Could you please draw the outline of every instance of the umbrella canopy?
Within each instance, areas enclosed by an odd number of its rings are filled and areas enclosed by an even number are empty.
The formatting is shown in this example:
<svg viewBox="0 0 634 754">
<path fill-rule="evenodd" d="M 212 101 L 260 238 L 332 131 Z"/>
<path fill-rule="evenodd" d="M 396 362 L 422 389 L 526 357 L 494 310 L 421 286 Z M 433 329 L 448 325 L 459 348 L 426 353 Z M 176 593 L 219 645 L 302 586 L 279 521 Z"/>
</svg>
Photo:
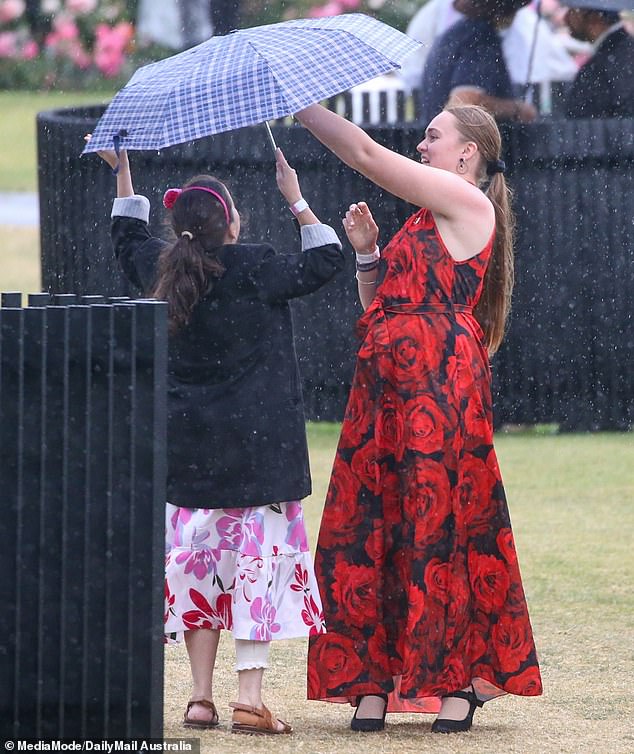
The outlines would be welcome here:
<svg viewBox="0 0 634 754">
<path fill-rule="evenodd" d="M 581 8 L 593 10 L 609 12 L 634 11 L 634 0 L 561 0 L 563 5 L 574 8 Z"/>
<path fill-rule="evenodd" d="M 121 144 L 131 150 L 156 149 L 289 115 L 309 105 L 399 67 L 402 60 L 421 44 L 386 24 L 363 14 L 344 14 L 323 19 L 301 19 L 235 31 L 225 36 L 214 37 L 190 49 L 139 69 L 116 95 L 99 121 L 83 153 L 112 148 L 114 136 L 122 131 L 126 134 Z"/>
</svg>

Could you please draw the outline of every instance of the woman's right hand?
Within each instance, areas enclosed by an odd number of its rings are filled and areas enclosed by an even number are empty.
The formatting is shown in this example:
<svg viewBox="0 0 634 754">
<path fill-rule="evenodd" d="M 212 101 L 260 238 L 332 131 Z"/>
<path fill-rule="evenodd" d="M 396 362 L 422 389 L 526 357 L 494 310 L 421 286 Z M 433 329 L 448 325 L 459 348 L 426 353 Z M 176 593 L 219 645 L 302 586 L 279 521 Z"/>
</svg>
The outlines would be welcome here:
<svg viewBox="0 0 634 754">
<path fill-rule="evenodd" d="M 277 146 L 276 153 L 276 179 L 278 187 L 280 191 L 289 205 L 295 204 L 302 196 L 296 171 L 289 165 L 281 149 Z"/>
<path fill-rule="evenodd" d="M 377 225 L 368 206 L 365 202 L 359 202 L 350 206 L 342 222 L 347 236 L 355 251 L 361 254 L 369 254 L 373 252 L 377 244 L 379 230 Z"/>
</svg>

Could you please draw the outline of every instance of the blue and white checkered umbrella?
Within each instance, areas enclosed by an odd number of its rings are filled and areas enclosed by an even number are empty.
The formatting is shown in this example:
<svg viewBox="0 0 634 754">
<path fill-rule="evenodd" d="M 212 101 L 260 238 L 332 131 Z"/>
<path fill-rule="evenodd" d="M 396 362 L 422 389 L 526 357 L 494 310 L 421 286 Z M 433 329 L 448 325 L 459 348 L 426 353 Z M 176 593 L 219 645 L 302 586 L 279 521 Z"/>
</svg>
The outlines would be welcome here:
<svg viewBox="0 0 634 754">
<path fill-rule="evenodd" d="M 157 149 L 289 115 L 307 106 L 399 67 L 402 60 L 421 44 L 386 24 L 363 14 L 345 14 L 321 19 L 303 19 L 240 30 L 211 39 L 183 52 L 139 69 L 114 98 L 99 121 L 83 153 L 112 148 L 114 135 L 124 133 L 122 145 L 131 150 Z"/>
</svg>

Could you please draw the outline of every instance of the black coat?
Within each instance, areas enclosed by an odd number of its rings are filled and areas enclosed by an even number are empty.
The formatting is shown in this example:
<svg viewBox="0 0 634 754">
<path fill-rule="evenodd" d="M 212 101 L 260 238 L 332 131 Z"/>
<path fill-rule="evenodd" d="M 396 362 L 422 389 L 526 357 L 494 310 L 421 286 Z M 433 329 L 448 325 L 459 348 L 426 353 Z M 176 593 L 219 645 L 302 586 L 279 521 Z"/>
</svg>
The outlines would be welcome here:
<svg viewBox="0 0 634 754">
<path fill-rule="evenodd" d="M 603 40 L 594 54 L 580 69 L 571 86 L 566 101 L 566 114 L 568 118 L 613 117 L 634 117 L 634 40 L 624 28 L 618 28 Z"/>
<path fill-rule="evenodd" d="M 169 341 L 168 450 L 168 501 L 178 506 L 192 508 L 238 508 L 302 499 L 311 493 L 311 485 L 300 378 L 294 344 L 292 319 L 288 300 L 317 290 L 341 269 L 345 261 L 340 247 L 331 244 L 291 254 L 277 255 L 271 246 L 263 244 L 236 244 L 220 247 L 218 257 L 227 270 L 195 308 L 189 324 Z M 126 217 L 113 217 L 112 238 L 118 261 L 127 278 L 145 294 L 152 288 L 157 259 L 165 242 L 150 235 L 146 222 Z"/>
</svg>

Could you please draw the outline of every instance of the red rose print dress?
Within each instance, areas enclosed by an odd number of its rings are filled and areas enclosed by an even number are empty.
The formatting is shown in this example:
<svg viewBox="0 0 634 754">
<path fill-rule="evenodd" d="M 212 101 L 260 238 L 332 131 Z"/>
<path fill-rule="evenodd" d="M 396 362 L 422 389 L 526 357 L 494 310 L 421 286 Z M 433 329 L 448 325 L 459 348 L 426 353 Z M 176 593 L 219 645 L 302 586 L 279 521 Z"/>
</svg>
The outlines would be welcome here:
<svg viewBox="0 0 634 754">
<path fill-rule="evenodd" d="M 501 476 L 494 450 L 489 362 L 472 308 L 478 302 L 493 239 L 477 256 L 460 263 L 453 260 L 442 241 L 430 211 L 423 209 L 411 217 L 383 251 L 388 270 L 375 298 L 359 321 L 360 348 L 327 496 L 316 553 L 316 570 L 322 598 L 327 633 L 310 638 L 308 669 L 308 698 L 352 703 L 357 695 L 389 693 L 388 711 L 438 712 L 441 696 L 472 684 L 484 700 L 505 693 L 530 696 L 541 694 L 541 680 Z"/>
</svg>

